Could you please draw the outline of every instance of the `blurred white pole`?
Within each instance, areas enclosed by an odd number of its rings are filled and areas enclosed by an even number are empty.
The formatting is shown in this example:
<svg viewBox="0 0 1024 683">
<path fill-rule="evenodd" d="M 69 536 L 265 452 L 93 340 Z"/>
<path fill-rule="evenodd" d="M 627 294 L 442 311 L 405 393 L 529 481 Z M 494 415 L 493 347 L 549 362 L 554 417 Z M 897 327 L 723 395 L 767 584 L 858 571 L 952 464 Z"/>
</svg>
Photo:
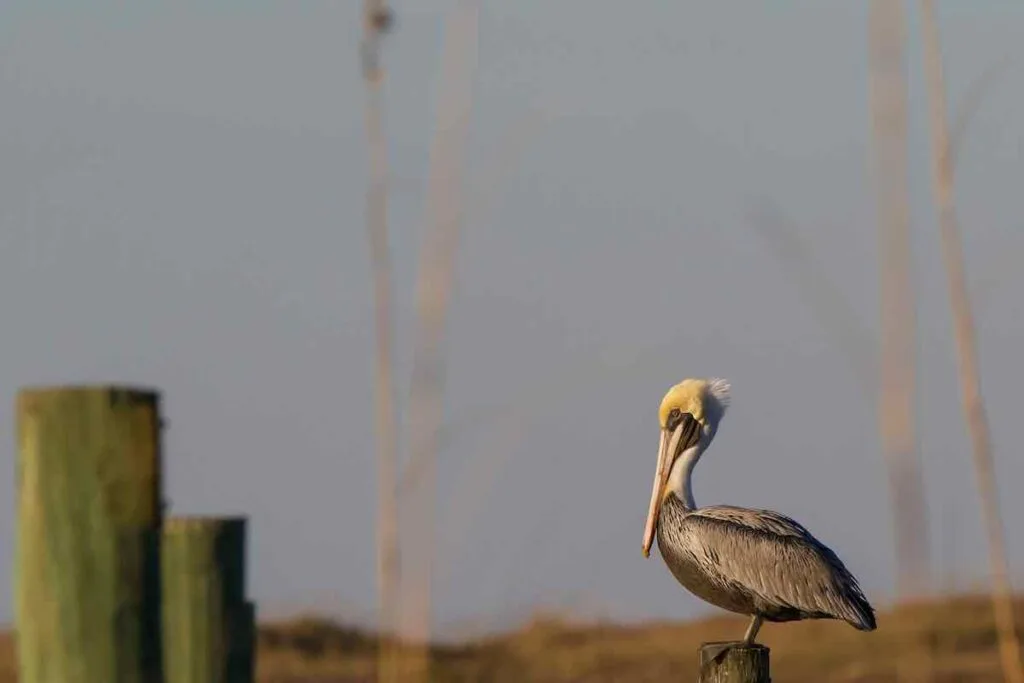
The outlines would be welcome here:
<svg viewBox="0 0 1024 683">
<path fill-rule="evenodd" d="M 1015 683 L 1024 683 L 1019 643 L 1016 635 L 1012 589 L 1010 582 L 988 424 L 980 382 L 974 325 L 967 287 L 961 240 L 956 222 L 953 193 L 953 171 L 946 111 L 946 100 L 937 16 L 933 0 L 920 0 L 924 55 L 931 126 L 933 192 L 939 224 L 942 253 L 948 277 L 949 297 L 953 319 L 963 408 L 970 437 L 980 501 L 989 548 L 992 584 L 991 595 L 999 639 L 999 649 L 1005 681 Z"/>
</svg>

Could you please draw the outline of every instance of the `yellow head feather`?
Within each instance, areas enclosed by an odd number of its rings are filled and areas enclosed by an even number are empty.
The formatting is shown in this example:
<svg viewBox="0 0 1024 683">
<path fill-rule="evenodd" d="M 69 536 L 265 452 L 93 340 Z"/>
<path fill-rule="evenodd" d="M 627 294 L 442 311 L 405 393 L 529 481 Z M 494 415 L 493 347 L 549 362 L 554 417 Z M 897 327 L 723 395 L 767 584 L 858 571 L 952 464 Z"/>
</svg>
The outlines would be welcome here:
<svg viewBox="0 0 1024 683">
<path fill-rule="evenodd" d="M 706 419 L 707 405 L 708 401 L 713 401 L 717 403 L 715 407 L 722 411 L 728 406 L 730 385 L 727 381 L 720 379 L 698 379 L 688 378 L 672 387 L 663 398 L 659 408 L 659 421 L 662 428 L 666 426 L 669 414 L 677 407 L 681 412 L 691 414 L 699 423 L 704 424 Z"/>
</svg>

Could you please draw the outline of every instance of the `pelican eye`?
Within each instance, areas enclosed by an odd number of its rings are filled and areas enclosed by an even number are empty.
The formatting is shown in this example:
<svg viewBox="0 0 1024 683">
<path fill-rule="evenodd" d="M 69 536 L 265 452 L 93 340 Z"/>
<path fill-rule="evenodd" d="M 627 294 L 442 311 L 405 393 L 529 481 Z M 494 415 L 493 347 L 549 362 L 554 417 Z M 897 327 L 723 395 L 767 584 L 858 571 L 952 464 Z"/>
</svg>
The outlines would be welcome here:
<svg viewBox="0 0 1024 683">
<path fill-rule="evenodd" d="M 681 410 L 677 407 L 672 409 L 669 414 L 666 421 L 666 428 L 671 431 L 678 425 L 682 418 Z"/>
</svg>

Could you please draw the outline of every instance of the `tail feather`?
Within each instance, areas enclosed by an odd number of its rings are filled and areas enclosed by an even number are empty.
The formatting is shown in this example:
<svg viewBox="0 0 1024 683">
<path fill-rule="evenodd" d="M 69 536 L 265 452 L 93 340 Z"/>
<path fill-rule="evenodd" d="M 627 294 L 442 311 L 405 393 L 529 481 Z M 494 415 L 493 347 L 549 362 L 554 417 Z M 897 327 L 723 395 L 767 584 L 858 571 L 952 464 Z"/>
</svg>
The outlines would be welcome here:
<svg viewBox="0 0 1024 683">
<path fill-rule="evenodd" d="M 874 631 L 877 626 L 875 613 L 873 608 L 865 596 L 856 578 L 845 566 L 835 553 L 825 546 L 819 544 L 820 551 L 828 561 L 832 571 L 833 601 L 832 605 L 836 608 L 834 616 L 846 622 L 861 631 Z"/>
<path fill-rule="evenodd" d="M 836 559 L 834 566 L 832 598 L 833 616 L 846 622 L 861 631 L 874 631 L 877 626 L 875 612 L 859 585 L 857 579 Z"/>
<path fill-rule="evenodd" d="M 864 631 L 874 631 L 877 626 L 875 612 L 854 579 L 845 586 L 842 608 L 837 616 L 859 630 Z"/>
<path fill-rule="evenodd" d="M 857 618 L 847 621 L 852 625 L 859 630 L 866 631 L 873 631 L 877 628 L 875 613 L 872 607 L 863 595 L 857 595 L 854 604 L 854 610 Z"/>
</svg>

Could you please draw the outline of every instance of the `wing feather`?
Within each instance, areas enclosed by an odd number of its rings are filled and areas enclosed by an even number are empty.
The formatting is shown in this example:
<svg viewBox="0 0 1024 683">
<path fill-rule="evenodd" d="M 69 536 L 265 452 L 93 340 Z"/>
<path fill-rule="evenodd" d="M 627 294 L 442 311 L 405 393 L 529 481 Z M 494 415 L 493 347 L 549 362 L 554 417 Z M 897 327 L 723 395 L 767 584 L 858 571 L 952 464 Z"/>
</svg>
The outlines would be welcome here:
<svg viewBox="0 0 1024 683">
<path fill-rule="evenodd" d="M 861 629 L 870 630 L 876 626 L 873 610 L 861 591 L 857 581 L 833 552 L 796 521 L 777 512 L 726 506 L 710 506 L 693 511 L 685 516 L 682 532 L 697 542 L 688 544 L 710 576 L 731 590 L 750 593 L 768 618 L 787 620 L 799 614 L 806 618 L 832 617 L 842 619 Z"/>
</svg>

